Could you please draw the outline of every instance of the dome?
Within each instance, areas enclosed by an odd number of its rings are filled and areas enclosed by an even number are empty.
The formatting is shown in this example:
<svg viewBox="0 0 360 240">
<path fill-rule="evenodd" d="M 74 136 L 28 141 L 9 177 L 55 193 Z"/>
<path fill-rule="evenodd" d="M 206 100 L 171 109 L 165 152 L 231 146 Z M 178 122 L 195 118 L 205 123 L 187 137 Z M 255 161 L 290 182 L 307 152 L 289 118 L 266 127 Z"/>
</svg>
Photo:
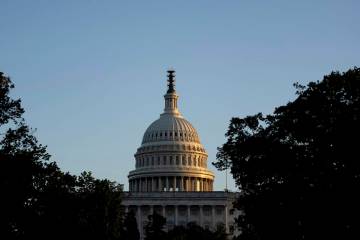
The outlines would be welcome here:
<svg viewBox="0 0 360 240">
<path fill-rule="evenodd" d="M 162 191 L 212 191 L 213 187 L 214 175 L 207 167 L 207 153 L 200 141 L 199 137 L 196 130 L 189 121 L 184 118 L 179 111 L 177 104 L 178 96 L 175 90 L 174 79 L 174 71 L 168 71 L 168 90 L 164 96 L 165 100 L 165 106 L 164 111 L 146 130 L 143 137 L 141 146 L 139 147 L 134 155 L 135 159 L 135 170 L 129 172 L 129 190 L 135 192 Z"/>
<path fill-rule="evenodd" d="M 164 141 L 174 140 L 185 141 L 200 142 L 196 130 L 189 121 L 188 121 L 181 116 L 177 116 L 169 114 L 162 114 L 159 119 L 158 119 L 151 124 L 150 125 L 145 132 L 143 138 L 142 143 Z"/>
</svg>

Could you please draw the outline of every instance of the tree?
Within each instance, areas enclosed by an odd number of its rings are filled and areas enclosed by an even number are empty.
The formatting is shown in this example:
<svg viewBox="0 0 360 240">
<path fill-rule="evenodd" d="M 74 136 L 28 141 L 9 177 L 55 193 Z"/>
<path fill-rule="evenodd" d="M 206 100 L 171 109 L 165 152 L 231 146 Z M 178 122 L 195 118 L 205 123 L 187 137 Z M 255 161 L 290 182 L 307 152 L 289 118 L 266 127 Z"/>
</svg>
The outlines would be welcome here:
<svg viewBox="0 0 360 240">
<path fill-rule="evenodd" d="M 85 237 L 108 240 L 116 239 L 120 239 L 122 228 L 122 224 L 123 212 L 121 206 L 121 202 L 122 186 L 108 180 L 100 180 L 93 177 L 90 172 L 83 172 L 78 178 L 78 185 L 77 196 L 79 197 L 78 204 L 79 228 L 81 228 L 81 238 Z"/>
<path fill-rule="evenodd" d="M 137 222 L 135 217 L 135 213 L 133 211 L 129 211 L 126 215 L 123 224 L 123 232 L 122 236 L 126 236 L 126 239 L 131 240 L 139 240 L 140 236 L 139 231 L 137 226 Z"/>
<path fill-rule="evenodd" d="M 226 134 L 227 142 L 220 147 L 215 165 L 218 169 L 223 170 L 228 163 L 234 178 L 242 193 L 235 206 L 243 212 L 237 221 L 241 234 L 240 239 L 323 239 L 327 238 L 348 239 L 355 236 L 359 237 L 360 223 L 357 219 L 360 213 L 360 200 L 358 192 L 360 188 L 360 165 L 358 152 L 360 129 L 360 69 L 355 67 L 343 73 L 333 72 L 321 81 L 311 82 L 306 86 L 295 84 L 297 91 L 297 97 L 294 101 L 275 109 L 273 114 L 265 116 L 261 113 L 243 118 L 233 118 Z"/>
<path fill-rule="evenodd" d="M 209 229 L 205 229 L 193 222 L 189 222 L 186 227 L 182 226 L 177 226 L 171 230 L 166 234 L 166 239 L 169 240 L 197 240 L 201 239 L 212 240 L 226 240 L 228 239 L 225 230 L 224 226 L 221 225 L 217 227 L 218 228 L 214 231 L 210 231 Z"/>
<path fill-rule="evenodd" d="M 46 147 L 38 143 L 35 137 L 31 135 L 31 129 L 26 125 L 22 116 L 24 110 L 21 106 L 21 99 L 14 100 L 10 96 L 10 91 L 15 87 L 9 78 L 0 71 L 0 129 L 1 133 L 0 146 L 0 187 L 2 194 L 0 201 L 0 210 L 1 214 L 0 221 L 0 235 L 7 239 L 22 238 L 31 228 L 28 220 L 39 213 L 33 210 L 38 200 L 38 188 L 40 184 L 36 181 L 42 178 L 44 171 L 45 163 L 50 157 L 46 151 Z"/>
<path fill-rule="evenodd" d="M 46 150 L 46 146 L 40 145 L 33 134 L 33 130 L 26 125 L 22 115 L 25 111 L 21 106 L 21 99 L 11 99 L 10 92 L 14 86 L 9 77 L 0 72 L 0 187 L 1 191 L 0 204 L 0 239 L 59 239 L 76 238 L 80 239 L 91 238 L 114 240 L 120 239 L 122 230 L 122 222 L 123 214 L 120 207 L 121 201 L 122 187 L 114 182 L 96 179 L 88 172 L 84 172 L 81 176 L 77 176 L 62 172 L 55 162 L 50 162 L 50 156 Z"/>
<path fill-rule="evenodd" d="M 148 222 L 145 227 L 145 240 L 161 240 L 166 239 L 166 234 L 164 230 L 165 222 L 166 224 L 166 219 L 162 216 L 154 212 L 154 214 L 148 216 Z"/>
</svg>

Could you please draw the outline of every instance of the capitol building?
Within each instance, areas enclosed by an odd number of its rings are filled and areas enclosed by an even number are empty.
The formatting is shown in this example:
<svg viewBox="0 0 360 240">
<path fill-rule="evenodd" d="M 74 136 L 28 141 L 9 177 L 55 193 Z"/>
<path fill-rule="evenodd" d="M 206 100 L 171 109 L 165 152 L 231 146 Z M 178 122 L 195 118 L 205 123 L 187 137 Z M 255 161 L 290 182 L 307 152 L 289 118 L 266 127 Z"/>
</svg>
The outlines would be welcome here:
<svg viewBox="0 0 360 240">
<path fill-rule="evenodd" d="M 178 108 L 178 95 L 175 89 L 175 71 L 168 70 L 168 88 L 164 97 L 165 103 L 164 112 L 146 129 L 140 146 L 135 153 L 135 169 L 129 172 L 128 178 L 129 182 L 129 191 L 125 193 L 123 204 L 127 211 L 133 211 L 136 217 L 141 239 L 144 239 L 144 227 L 148 220 L 148 216 L 156 212 L 166 218 L 166 231 L 178 225 L 185 225 L 191 221 L 203 227 L 214 231 L 218 225 L 223 225 L 228 233 L 232 232 L 236 212 L 232 208 L 232 204 L 235 199 L 235 194 L 227 191 L 213 191 L 214 175 L 207 167 L 207 153 L 195 128 L 183 117 Z"/>
</svg>

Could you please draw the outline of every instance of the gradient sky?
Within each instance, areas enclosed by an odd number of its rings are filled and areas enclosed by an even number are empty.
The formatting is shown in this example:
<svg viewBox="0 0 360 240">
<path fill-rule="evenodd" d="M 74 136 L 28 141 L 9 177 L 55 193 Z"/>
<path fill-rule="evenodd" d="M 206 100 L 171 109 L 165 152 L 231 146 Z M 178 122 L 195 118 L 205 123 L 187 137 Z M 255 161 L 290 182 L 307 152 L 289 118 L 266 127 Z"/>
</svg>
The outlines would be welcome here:
<svg viewBox="0 0 360 240">
<path fill-rule="evenodd" d="M 360 67 L 360 1 L 288 1 L 198 1 L 73 1 L 32 1 L 0 0 L 0 70 L 8 74 L 16 85 L 13 95 L 22 99 L 26 112 L 25 117 L 29 125 L 37 129 L 36 134 L 40 142 L 48 146 L 48 150 L 62 170 L 77 174 L 84 170 L 92 171 L 96 177 L 110 179 L 127 185 L 127 173 L 134 168 L 134 154 L 148 125 L 158 118 L 163 109 L 163 95 L 166 90 L 166 70 L 172 66 L 177 72 L 177 91 L 180 96 L 179 103 L 180 111 L 196 127 L 209 156 L 209 163 L 215 160 L 217 148 L 225 142 L 225 133 L 232 116 L 242 117 L 260 112 L 271 113 L 275 107 L 287 103 L 295 98 L 294 82 L 305 83 L 319 79 L 333 70 L 344 71 L 356 65 Z M 217 171 L 209 164 L 211 170 L 216 172 L 215 189 L 220 190 L 225 187 L 225 174 Z M 234 183 L 229 176 L 230 189 L 235 190 Z"/>
</svg>

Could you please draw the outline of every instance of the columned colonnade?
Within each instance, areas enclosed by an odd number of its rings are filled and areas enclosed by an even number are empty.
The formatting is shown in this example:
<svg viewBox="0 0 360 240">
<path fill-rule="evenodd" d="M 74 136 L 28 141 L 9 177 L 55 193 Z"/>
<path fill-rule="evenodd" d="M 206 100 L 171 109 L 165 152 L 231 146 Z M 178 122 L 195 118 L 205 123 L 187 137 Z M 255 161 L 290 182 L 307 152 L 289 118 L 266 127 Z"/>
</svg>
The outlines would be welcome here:
<svg viewBox="0 0 360 240">
<path fill-rule="evenodd" d="M 229 230 L 228 221 L 228 209 L 227 205 L 131 205 L 125 207 L 125 212 L 132 210 L 135 214 L 140 232 L 141 235 L 143 235 L 142 231 L 144 226 L 144 224 L 147 220 L 147 215 L 152 215 L 155 211 L 167 219 L 167 227 L 169 228 L 194 221 L 200 226 L 205 228 L 216 229 L 217 224 L 221 223 L 225 225 L 226 232 L 230 231 Z M 209 211 L 210 208 L 210 213 L 205 214 L 204 208 L 206 207 Z M 220 213 L 216 212 L 216 208 L 221 209 Z M 170 214 L 168 211 L 168 206 L 172 211 Z M 195 208 L 198 212 L 193 212 Z M 182 213 L 179 212 L 181 207 Z"/>
<path fill-rule="evenodd" d="M 129 188 L 130 192 L 146 192 L 167 191 L 213 191 L 213 180 L 205 178 L 198 177 L 176 176 L 161 176 L 157 177 L 142 177 L 129 180 Z"/>
</svg>

